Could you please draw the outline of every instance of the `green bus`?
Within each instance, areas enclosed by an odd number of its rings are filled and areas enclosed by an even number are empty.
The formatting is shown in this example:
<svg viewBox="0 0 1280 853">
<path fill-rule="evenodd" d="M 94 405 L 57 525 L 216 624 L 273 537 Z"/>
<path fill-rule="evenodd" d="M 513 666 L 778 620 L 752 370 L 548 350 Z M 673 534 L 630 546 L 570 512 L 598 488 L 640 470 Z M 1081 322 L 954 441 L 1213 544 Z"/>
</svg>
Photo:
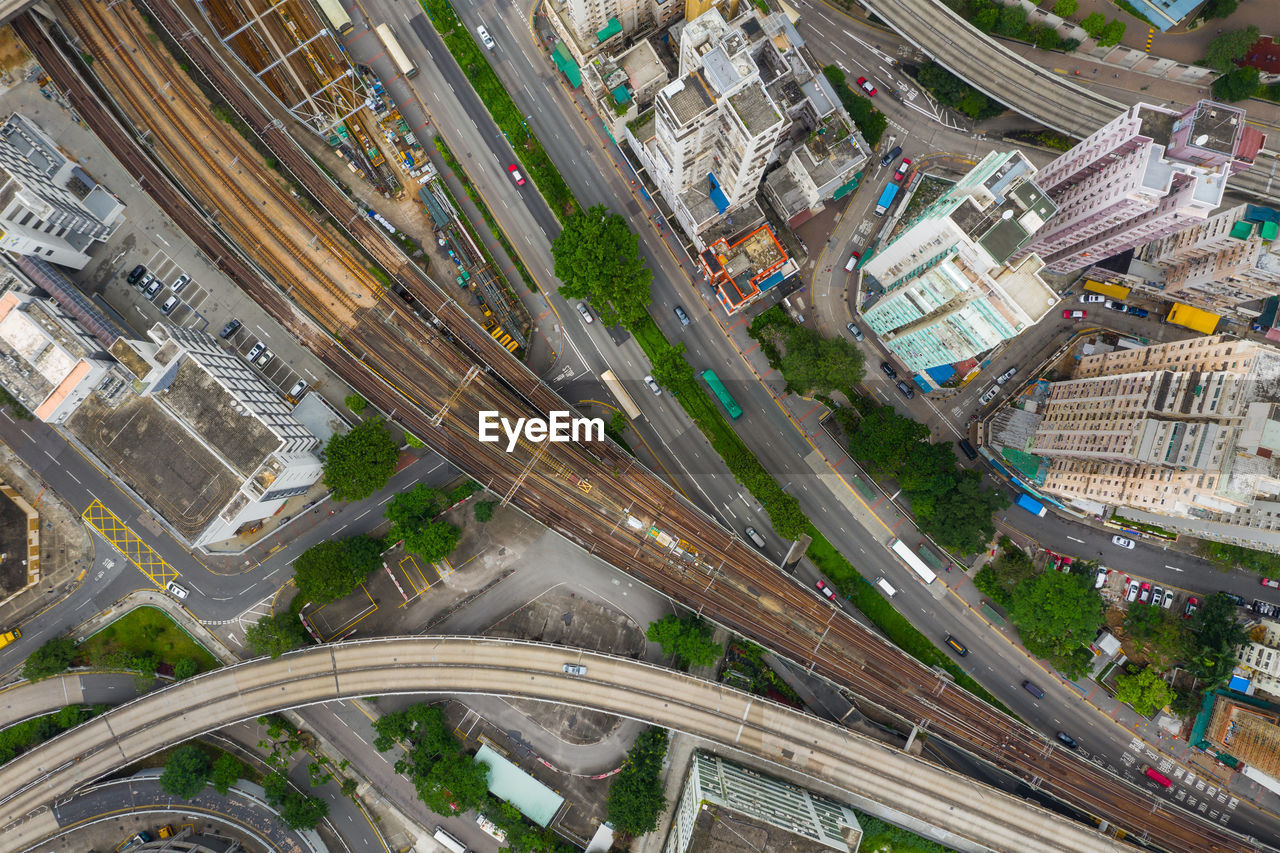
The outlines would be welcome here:
<svg viewBox="0 0 1280 853">
<path fill-rule="evenodd" d="M 721 381 L 713 370 L 708 369 L 701 374 L 702 379 L 706 382 L 712 392 L 719 401 L 731 418 L 735 420 L 742 415 L 742 410 L 726 389 Z"/>
</svg>

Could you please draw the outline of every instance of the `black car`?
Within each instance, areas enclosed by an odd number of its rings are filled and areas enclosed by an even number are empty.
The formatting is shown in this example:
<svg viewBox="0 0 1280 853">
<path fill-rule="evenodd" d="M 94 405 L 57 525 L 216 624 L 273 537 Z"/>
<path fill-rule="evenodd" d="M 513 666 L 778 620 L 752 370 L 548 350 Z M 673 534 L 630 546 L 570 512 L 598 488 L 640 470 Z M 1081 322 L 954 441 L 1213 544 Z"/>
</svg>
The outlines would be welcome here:
<svg viewBox="0 0 1280 853">
<path fill-rule="evenodd" d="M 139 279 L 146 273 L 146 269 L 144 265 L 139 264 L 127 275 L 127 282 L 130 284 L 136 284 Z"/>
<path fill-rule="evenodd" d="M 1243 606 L 1246 604 L 1246 600 L 1242 597 L 1238 595 L 1224 591 L 1220 591 L 1218 594 L 1224 597 L 1235 606 Z"/>
<path fill-rule="evenodd" d="M 895 384 L 899 391 L 908 399 L 914 398 L 914 391 L 909 384 L 901 380 L 897 380 Z"/>
<path fill-rule="evenodd" d="M 1064 731 L 1058 731 L 1056 735 L 1058 740 L 1071 749 L 1077 749 L 1079 746 L 1078 742 L 1072 737 Z"/>
<path fill-rule="evenodd" d="M 893 366 L 887 362 L 881 362 L 880 368 L 887 377 L 891 379 L 897 379 L 898 374 Z"/>
<path fill-rule="evenodd" d="M 232 319 L 225 324 L 219 333 L 219 337 L 224 339 L 228 338 L 238 330 L 242 325 L 240 321 L 236 319 Z"/>
<path fill-rule="evenodd" d="M 896 146 L 882 157 L 882 165 L 887 166 L 901 155 L 902 151 L 901 146 Z"/>
</svg>

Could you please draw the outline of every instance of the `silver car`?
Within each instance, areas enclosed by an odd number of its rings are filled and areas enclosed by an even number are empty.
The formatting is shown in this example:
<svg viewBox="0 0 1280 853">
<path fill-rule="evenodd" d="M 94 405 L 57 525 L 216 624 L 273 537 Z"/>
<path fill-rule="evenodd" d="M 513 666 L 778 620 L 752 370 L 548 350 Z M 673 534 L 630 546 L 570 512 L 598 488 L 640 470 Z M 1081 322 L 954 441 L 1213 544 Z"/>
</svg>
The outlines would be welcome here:
<svg viewBox="0 0 1280 853">
<path fill-rule="evenodd" d="M 996 385 L 987 390 L 979 399 L 979 405 L 985 405 L 992 401 L 998 392 L 1000 387 Z"/>
<path fill-rule="evenodd" d="M 1136 543 L 1131 539 L 1117 535 L 1113 535 L 1111 540 L 1113 544 L 1119 547 L 1132 550 L 1136 547 Z"/>
</svg>

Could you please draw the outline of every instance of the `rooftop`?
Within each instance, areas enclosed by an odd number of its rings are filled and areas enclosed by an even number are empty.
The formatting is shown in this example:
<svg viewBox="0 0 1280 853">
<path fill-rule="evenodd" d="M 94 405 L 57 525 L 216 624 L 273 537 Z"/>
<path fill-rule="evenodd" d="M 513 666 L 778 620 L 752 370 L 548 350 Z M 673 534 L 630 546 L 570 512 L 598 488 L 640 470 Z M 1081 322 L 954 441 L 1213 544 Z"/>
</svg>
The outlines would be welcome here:
<svg viewBox="0 0 1280 853">
<path fill-rule="evenodd" d="M 766 94 L 762 85 L 756 83 L 747 86 L 729 97 L 729 101 L 738 117 L 751 135 L 756 136 L 777 125 L 781 120 L 776 108 Z"/>
<path fill-rule="evenodd" d="M 676 118 L 682 124 L 686 124 L 701 115 L 714 105 L 714 100 L 705 82 L 699 73 L 695 71 L 685 77 L 671 83 L 662 91 Z"/>
<path fill-rule="evenodd" d="M 1232 155 L 1244 120 L 1243 110 L 1215 102 L 1201 100 L 1197 103 L 1192 120 L 1191 140 L 1194 145 L 1223 154 Z"/>
<path fill-rule="evenodd" d="M 489 768 L 488 786 L 491 793 L 510 804 L 539 826 L 546 827 L 564 804 L 564 798 L 486 745 L 478 750 L 475 759 Z"/>
<path fill-rule="evenodd" d="M 1136 104 L 1138 117 L 1140 121 L 1139 133 L 1143 136 L 1147 137 L 1162 145 L 1168 145 L 1178 115 L 1164 108 L 1152 106 L 1144 103 Z"/>
</svg>

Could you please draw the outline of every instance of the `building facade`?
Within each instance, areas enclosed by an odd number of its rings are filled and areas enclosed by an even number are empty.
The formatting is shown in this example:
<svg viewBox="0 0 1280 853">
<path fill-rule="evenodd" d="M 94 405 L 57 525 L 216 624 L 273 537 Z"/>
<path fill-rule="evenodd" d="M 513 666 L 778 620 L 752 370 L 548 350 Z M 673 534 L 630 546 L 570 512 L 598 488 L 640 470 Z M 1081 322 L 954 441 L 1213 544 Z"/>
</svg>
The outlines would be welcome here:
<svg viewBox="0 0 1280 853">
<path fill-rule="evenodd" d="M 919 215 L 907 228 L 863 265 L 864 283 L 870 289 L 883 291 L 883 296 L 863 314 L 868 325 L 909 369 L 916 372 L 973 358 L 1020 333 L 1041 319 L 1057 301 L 1057 294 L 1040 278 L 1041 261 L 1034 253 L 1011 265 L 1008 260 L 1053 218 L 1057 208 L 1037 184 L 1035 168 L 1020 152 L 993 152 Z"/>
<path fill-rule="evenodd" d="M 1051 462 L 1042 489 L 1067 504 L 1098 515 L 1115 508 L 1125 516 L 1168 529 L 1248 547 L 1280 551 L 1280 405 L 1280 350 L 1222 335 L 1084 356 L 1073 379 L 1051 384 L 1029 451 Z"/>
<path fill-rule="evenodd" d="M 1228 176 L 1249 167 L 1265 140 L 1265 135 L 1246 124 L 1244 110 L 1207 100 L 1180 111 L 1138 103 L 1041 170 L 1036 179 L 1060 209 L 1053 222 L 1020 251 L 1019 257 L 1036 252 L 1051 272 L 1066 273 L 1088 266 L 1203 221 L 1221 204 Z"/>
<path fill-rule="evenodd" d="M 670 830 L 662 853 L 684 853 L 689 849 L 699 812 L 708 805 L 730 810 L 780 828 L 798 836 L 844 853 L 856 853 L 860 845 L 862 832 L 856 816 L 848 806 L 778 779 L 770 777 L 706 752 L 694 751 L 681 795 L 675 806 Z"/>
<path fill-rule="evenodd" d="M 30 256 L 75 269 L 82 269 L 89 261 L 89 251 L 95 243 L 107 240 L 123 221 L 124 204 L 93 180 L 79 165 L 62 154 L 53 140 L 28 118 L 14 112 L 0 127 L 0 248 L 15 254 Z"/>
</svg>

